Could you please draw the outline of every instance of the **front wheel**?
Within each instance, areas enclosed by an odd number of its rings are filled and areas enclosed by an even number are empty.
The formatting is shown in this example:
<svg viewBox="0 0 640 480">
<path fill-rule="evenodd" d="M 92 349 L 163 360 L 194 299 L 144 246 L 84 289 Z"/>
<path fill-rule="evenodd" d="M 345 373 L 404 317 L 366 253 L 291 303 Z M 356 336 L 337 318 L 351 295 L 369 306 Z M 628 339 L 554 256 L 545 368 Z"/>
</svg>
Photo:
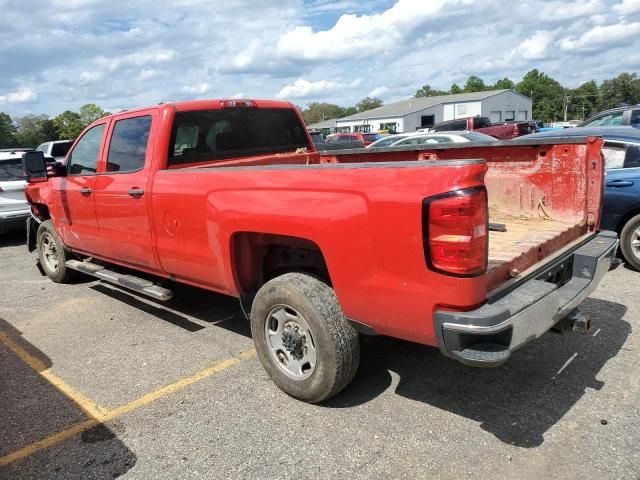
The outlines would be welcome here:
<svg viewBox="0 0 640 480">
<path fill-rule="evenodd" d="M 325 400 L 338 393 L 350 383 L 357 371 L 359 360 L 359 341 L 357 333 L 345 318 L 332 288 L 315 277 L 300 273 L 288 273 L 271 280 L 261 287 L 253 302 L 251 313 L 251 327 L 254 343 L 262 365 L 276 385 L 287 394 L 306 402 L 315 403 Z"/>
<path fill-rule="evenodd" d="M 637 270 L 640 270 L 640 215 L 636 215 L 627 222 L 623 228 L 620 235 L 620 248 L 626 260 L 631 266 Z"/>
<path fill-rule="evenodd" d="M 51 220 L 46 220 L 41 223 L 38 229 L 37 236 L 37 249 L 41 266 L 48 277 L 53 281 L 57 283 L 63 283 L 67 282 L 74 276 L 75 272 L 67 268 L 65 263 L 68 258 L 68 252 L 64 247 L 57 234 Z"/>
</svg>

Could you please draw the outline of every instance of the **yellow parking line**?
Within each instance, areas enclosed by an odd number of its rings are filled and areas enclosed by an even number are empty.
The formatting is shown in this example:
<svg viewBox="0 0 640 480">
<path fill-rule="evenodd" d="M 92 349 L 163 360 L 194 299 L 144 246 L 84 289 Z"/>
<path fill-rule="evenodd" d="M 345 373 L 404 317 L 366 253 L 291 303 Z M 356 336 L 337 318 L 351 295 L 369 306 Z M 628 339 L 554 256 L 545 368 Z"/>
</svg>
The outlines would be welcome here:
<svg viewBox="0 0 640 480">
<path fill-rule="evenodd" d="M 98 408 L 92 418 L 75 424 L 65 429 L 4 456 L 0 457 L 0 466 L 6 465 L 31 455 L 42 449 L 47 448 L 83 432 L 99 424 L 104 423 L 126 413 L 151 403 L 161 398 L 218 373 L 254 356 L 256 351 L 252 349 L 241 353 L 236 356 L 219 361 L 208 367 L 192 375 L 157 389 L 125 404 L 110 410 L 104 409 L 72 389 L 75 394 L 80 395 L 83 399 L 92 403 Z M 32 367 L 36 365 L 43 366 L 42 362 L 29 354 L 18 346 L 18 351 L 22 352 L 27 355 L 23 357 L 6 342 L 7 339 L 15 345 L 6 335 L 0 332 L 0 341 L 8 345 L 16 354 Z M 35 359 L 36 363 L 29 363 L 26 359 Z"/>
<path fill-rule="evenodd" d="M 106 412 L 106 409 L 76 390 L 56 375 L 38 358 L 28 352 L 12 339 L 5 332 L 0 332 L 0 341 L 5 345 L 24 362 L 32 368 L 61 392 L 76 403 L 89 415 L 93 417 L 98 418 Z"/>
</svg>

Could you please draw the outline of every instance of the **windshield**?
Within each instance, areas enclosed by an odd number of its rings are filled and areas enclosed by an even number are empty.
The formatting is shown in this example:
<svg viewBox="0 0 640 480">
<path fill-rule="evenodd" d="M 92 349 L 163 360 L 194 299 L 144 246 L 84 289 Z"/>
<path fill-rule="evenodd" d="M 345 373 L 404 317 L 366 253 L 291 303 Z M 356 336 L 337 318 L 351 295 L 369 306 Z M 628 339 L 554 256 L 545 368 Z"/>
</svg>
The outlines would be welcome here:
<svg viewBox="0 0 640 480">
<path fill-rule="evenodd" d="M 301 124 L 297 115 L 292 109 L 280 108 L 249 108 L 245 107 L 216 110 L 178 112 L 174 120 L 169 148 L 169 165 L 189 163 L 210 160 L 219 160 L 258 155 L 264 155 L 289 152 L 294 152 L 299 148 L 309 148 L 305 129 Z"/>
</svg>

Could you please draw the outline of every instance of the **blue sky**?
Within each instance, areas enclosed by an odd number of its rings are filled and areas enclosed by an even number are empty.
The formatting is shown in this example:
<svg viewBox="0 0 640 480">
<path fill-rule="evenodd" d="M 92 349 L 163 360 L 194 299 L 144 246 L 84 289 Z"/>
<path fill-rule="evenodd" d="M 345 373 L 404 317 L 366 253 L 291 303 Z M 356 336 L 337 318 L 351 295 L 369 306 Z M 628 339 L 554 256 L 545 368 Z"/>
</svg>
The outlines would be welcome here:
<svg viewBox="0 0 640 480">
<path fill-rule="evenodd" d="M 0 110 L 16 116 L 32 113 L 55 114 L 91 102 L 113 111 L 166 101 L 194 98 L 283 98 L 302 106 L 316 100 L 351 106 L 367 95 L 380 96 L 386 103 L 411 96 L 423 83 L 446 90 L 454 82 L 463 83 L 469 75 L 478 75 L 489 83 L 506 76 L 517 82 L 530 68 L 538 68 L 570 87 L 592 79 L 599 81 L 625 71 L 640 72 L 640 0 L 525 1 L 508 3 L 495 0 L 277 0 L 171 0 L 0 0 L 3 22 L 0 40 Z"/>
</svg>

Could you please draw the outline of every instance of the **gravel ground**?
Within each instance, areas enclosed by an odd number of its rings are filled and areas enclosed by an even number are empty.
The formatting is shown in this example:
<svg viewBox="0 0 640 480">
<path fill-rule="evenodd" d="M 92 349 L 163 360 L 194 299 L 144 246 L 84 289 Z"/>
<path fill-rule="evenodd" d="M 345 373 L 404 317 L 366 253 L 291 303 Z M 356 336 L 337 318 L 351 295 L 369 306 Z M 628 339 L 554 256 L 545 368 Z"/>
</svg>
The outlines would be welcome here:
<svg viewBox="0 0 640 480">
<path fill-rule="evenodd" d="M 468 368 L 446 358 L 435 349 L 382 337 L 368 337 L 363 340 L 361 369 L 351 387 L 322 406 L 305 405 L 286 396 L 270 382 L 255 356 L 238 356 L 252 348 L 249 327 L 233 299 L 182 286 L 167 306 L 85 278 L 72 285 L 58 285 L 41 276 L 19 235 L 4 235 L 0 240 L 0 332 L 14 344 L 0 343 L 0 457 L 53 436 L 49 445 L 0 468 L 0 478 L 226 478 L 428 478 L 457 479 L 463 477 L 525 479 L 554 478 L 640 479 L 640 380 L 638 324 L 639 320 L 640 275 L 622 265 L 610 272 L 598 290 L 582 306 L 594 319 L 590 336 L 548 334 L 515 353 L 504 367 L 484 370 Z M 83 405 L 63 394 L 42 372 L 48 372 L 109 412 L 123 405 L 133 406 L 96 425 L 58 439 L 57 433 L 92 418 Z M 16 355 L 15 345 L 37 360 L 34 368 Z M 178 385 L 169 393 L 143 397 L 168 384 Z M 217 364 L 199 378 L 192 375 Z"/>
</svg>

